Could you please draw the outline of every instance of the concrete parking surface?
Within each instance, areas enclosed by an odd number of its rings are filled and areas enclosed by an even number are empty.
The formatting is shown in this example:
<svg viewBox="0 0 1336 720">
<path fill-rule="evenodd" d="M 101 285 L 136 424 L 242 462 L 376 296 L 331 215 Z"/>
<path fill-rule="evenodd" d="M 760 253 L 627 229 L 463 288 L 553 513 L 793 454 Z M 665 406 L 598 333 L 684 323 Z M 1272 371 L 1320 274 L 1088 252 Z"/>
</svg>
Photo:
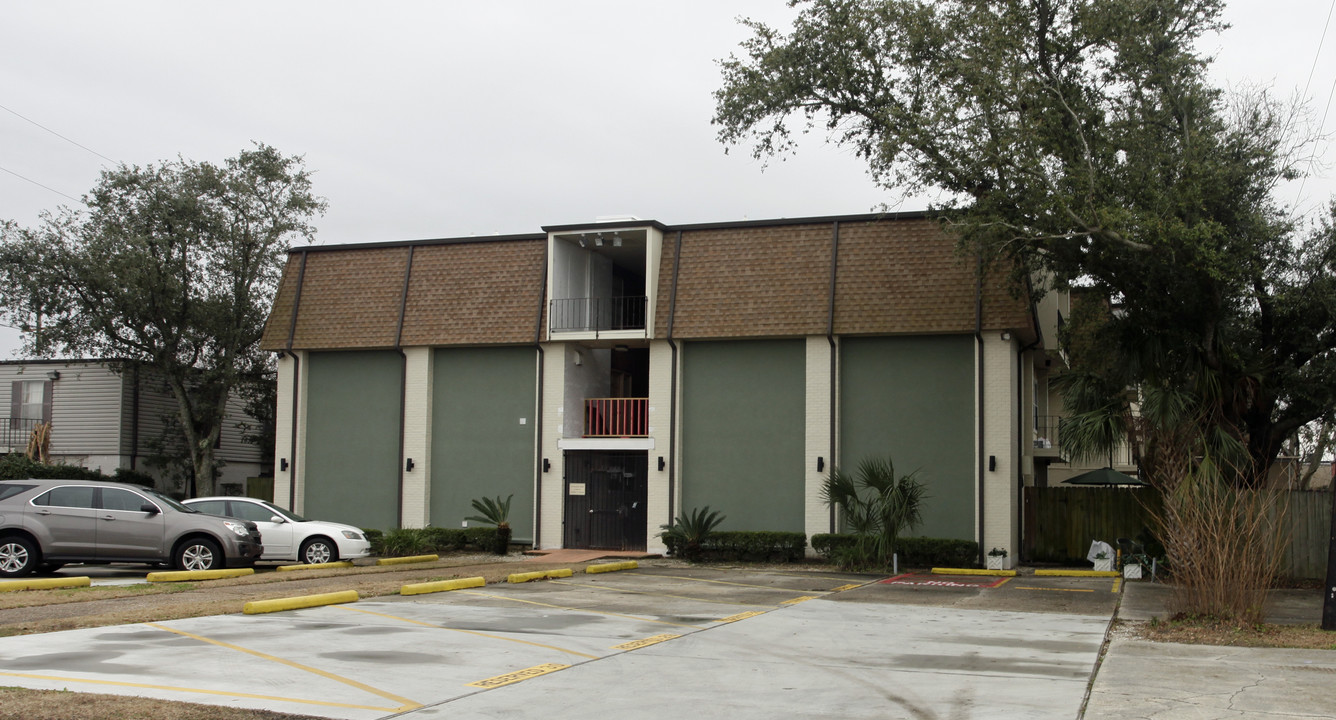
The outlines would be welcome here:
<svg viewBox="0 0 1336 720">
<path fill-rule="evenodd" d="M 710 717 L 993 718 L 1076 718 L 1117 597 L 1112 580 L 974 578 L 936 586 L 932 576 L 885 577 L 741 569 L 663 567 L 410 597 L 395 597 L 261 616 L 228 615 L 0 639 L 0 683 L 27 687 L 131 694 L 359 720 L 397 716 L 586 718 L 591 714 L 617 713 L 639 718 L 679 718 L 686 712 Z"/>
</svg>

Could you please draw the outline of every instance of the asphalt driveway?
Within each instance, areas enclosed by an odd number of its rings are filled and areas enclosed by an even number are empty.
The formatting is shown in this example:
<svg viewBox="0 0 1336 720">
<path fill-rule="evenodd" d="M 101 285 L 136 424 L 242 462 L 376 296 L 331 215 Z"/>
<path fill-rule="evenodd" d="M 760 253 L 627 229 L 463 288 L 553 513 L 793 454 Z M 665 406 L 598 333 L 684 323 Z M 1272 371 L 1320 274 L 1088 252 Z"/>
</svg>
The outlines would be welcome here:
<svg viewBox="0 0 1336 720">
<path fill-rule="evenodd" d="M 846 574 L 711 568 L 648 567 L 632 571 L 376 600 L 257 616 L 228 615 L 0 639 L 0 683 L 27 687 L 132 694 L 360 720 L 396 716 L 581 718 L 613 712 L 639 718 L 679 718 L 686 712 L 712 717 L 993 718 L 1076 718 L 1117 596 L 1111 581 L 1082 579 L 962 580 L 953 585 L 930 584 L 936 576 L 872 577 Z"/>
</svg>

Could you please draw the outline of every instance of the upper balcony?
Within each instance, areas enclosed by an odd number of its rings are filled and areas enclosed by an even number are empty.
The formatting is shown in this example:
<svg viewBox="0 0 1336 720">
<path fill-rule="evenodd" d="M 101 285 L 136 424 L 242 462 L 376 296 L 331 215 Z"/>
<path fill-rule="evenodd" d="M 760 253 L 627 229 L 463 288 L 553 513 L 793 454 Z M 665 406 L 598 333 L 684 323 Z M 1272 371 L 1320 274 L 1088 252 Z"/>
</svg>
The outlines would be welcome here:
<svg viewBox="0 0 1336 720">
<path fill-rule="evenodd" d="M 548 316 L 547 330 L 549 339 L 568 341 L 647 339 L 651 335 L 662 233 L 660 225 L 628 218 L 628 222 L 606 223 L 549 229 Z"/>
<path fill-rule="evenodd" d="M 8 418 L 0 417 L 0 453 L 24 452 L 27 448 L 33 432 L 42 421 L 37 419 L 17 418 Z"/>
</svg>

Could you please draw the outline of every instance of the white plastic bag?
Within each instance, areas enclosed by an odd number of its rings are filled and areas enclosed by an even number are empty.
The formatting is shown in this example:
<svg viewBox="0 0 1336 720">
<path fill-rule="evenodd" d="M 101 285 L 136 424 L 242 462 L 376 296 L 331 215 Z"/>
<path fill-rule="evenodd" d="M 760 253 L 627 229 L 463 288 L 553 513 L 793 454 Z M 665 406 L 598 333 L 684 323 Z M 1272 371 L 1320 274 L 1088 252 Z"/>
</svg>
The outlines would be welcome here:
<svg viewBox="0 0 1336 720">
<path fill-rule="evenodd" d="M 1104 553 L 1104 559 L 1111 559 L 1115 557 L 1114 550 L 1112 546 L 1105 542 L 1101 541 L 1092 541 L 1089 551 L 1087 555 L 1087 560 L 1093 563 L 1097 558 L 1100 553 Z"/>
</svg>

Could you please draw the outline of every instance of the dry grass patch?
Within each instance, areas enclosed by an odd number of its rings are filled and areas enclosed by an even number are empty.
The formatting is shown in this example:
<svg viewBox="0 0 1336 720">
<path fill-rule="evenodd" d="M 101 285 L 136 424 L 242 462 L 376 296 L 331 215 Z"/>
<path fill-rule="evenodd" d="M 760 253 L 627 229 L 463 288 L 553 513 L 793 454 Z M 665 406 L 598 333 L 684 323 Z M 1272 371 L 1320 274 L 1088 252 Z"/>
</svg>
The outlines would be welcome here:
<svg viewBox="0 0 1336 720">
<path fill-rule="evenodd" d="M 313 716 L 309 716 L 135 697 L 0 687 L 0 720 L 123 720 L 130 717 L 139 720 L 319 720 Z"/>
<path fill-rule="evenodd" d="M 1171 620 L 1136 624 L 1132 629 L 1135 636 L 1152 641 L 1191 644 L 1267 648 L 1286 648 L 1336 650 L 1336 632 L 1325 631 L 1315 624 L 1291 625 L 1263 624 L 1248 625 L 1201 618 L 1182 618 Z"/>
</svg>

